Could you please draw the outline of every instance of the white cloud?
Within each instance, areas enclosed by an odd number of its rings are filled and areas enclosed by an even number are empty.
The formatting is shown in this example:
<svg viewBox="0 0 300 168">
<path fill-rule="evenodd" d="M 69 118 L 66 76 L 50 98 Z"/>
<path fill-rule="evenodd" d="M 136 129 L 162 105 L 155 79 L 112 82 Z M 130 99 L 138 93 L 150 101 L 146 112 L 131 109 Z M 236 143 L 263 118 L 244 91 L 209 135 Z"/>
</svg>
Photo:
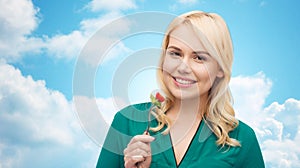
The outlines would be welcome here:
<svg viewBox="0 0 300 168">
<path fill-rule="evenodd" d="M 178 2 L 182 4 L 193 4 L 197 3 L 197 0 L 179 0 Z"/>
<path fill-rule="evenodd" d="M 79 30 L 75 30 L 69 34 L 64 34 L 56 35 L 52 37 L 46 37 L 45 44 L 44 46 L 49 55 L 51 55 L 59 59 L 67 58 L 70 59 L 75 58 L 79 56 L 84 47 L 86 47 L 88 52 L 83 58 L 90 64 L 97 65 L 97 61 L 94 61 L 99 59 L 99 53 L 105 52 L 108 49 L 110 49 L 111 53 L 110 55 L 106 56 L 110 60 L 121 53 L 125 53 L 130 50 L 120 41 L 117 45 L 112 48 L 106 44 L 110 44 L 118 40 L 118 35 L 123 34 L 129 31 L 129 23 L 125 20 L 120 22 L 119 27 L 114 28 L 110 27 L 109 32 L 99 32 L 102 34 L 97 36 L 98 37 L 95 41 L 95 34 L 105 26 L 117 18 L 121 16 L 121 14 L 114 12 L 111 13 L 108 13 L 97 18 L 88 19 L 81 21 Z M 94 38 L 94 44 L 88 41 Z M 90 46 L 85 46 L 88 44 Z M 122 27 L 122 29 L 119 28 Z"/>
<path fill-rule="evenodd" d="M 243 120 L 249 120 L 255 124 L 256 121 L 257 123 L 257 116 L 263 109 L 266 97 L 268 96 L 271 90 L 272 83 L 270 79 L 268 79 L 261 71 L 253 76 L 239 76 L 232 78 L 230 85 L 234 99 L 234 106 L 237 112 L 238 119 L 239 118 Z"/>
<path fill-rule="evenodd" d="M 137 7 L 134 1 L 135 0 L 93 0 L 89 3 L 88 7 L 92 9 L 91 10 L 95 12 L 98 11 L 102 10 L 117 11 L 122 10 L 133 9 Z"/>
<path fill-rule="evenodd" d="M 96 18 L 92 18 L 83 20 L 80 22 L 80 30 L 84 32 L 85 35 L 89 36 L 93 34 L 102 27 L 116 19 L 122 16 L 123 15 L 118 12 L 113 11 L 100 16 L 101 17 Z M 125 29 L 127 28 L 126 26 Z"/>
<path fill-rule="evenodd" d="M 69 60 L 78 57 L 81 51 L 90 38 L 100 29 L 115 19 L 122 16 L 119 12 L 113 11 L 96 18 L 92 18 L 81 21 L 80 26 L 78 29 L 66 34 L 57 34 L 53 36 L 44 35 L 39 37 L 33 37 L 32 33 L 37 27 L 40 21 L 38 17 L 39 13 L 39 9 L 33 5 L 32 0 L 14 0 L 10 1 L 0 0 L 0 5 L 3 8 L 0 12 L 0 53 L 0 58 L 4 59 L 8 62 L 14 62 L 18 61 L 27 54 L 30 53 L 30 55 L 44 53 L 56 59 L 65 59 Z M 119 26 L 111 30 L 109 35 L 116 33 L 114 37 L 104 36 L 108 34 L 103 34 L 103 35 L 94 48 L 89 54 L 96 55 L 94 51 L 102 46 L 112 41 L 118 41 L 117 33 L 128 32 L 129 26 L 125 21 L 122 24 L 122 30 Z M 121 53 L 128 52 L 128 49 L 121 41 L 113 52 L 117 55 Z M 93 1 L 97 6 L 103 2 Z M 111 53 L 108 57 L 115 57 Z M 91 62 L 95 64 L 94 58 Z M 123 3 L 118 2 L 117 4 L 122 4 Z M 123 32 L 116 32 L 121 30 Z"/>
<path fill-rule="evenodd" d="M 107 99 L 101 98 L 97 98 L 96 100 L 99 110 L 100 111 L 107 122 L 108 123 L 110 124 L 112 122 L 113 118 L 116 113 L 117 112 L 129 104 L 125 104 L 123 100 L 122 99 L 114 98 L 105 98 Z"/>
<path fill-rule="evenodd" d="M 6 123 L 6 124 L 14 127 L 15 128 L 23 128 L 24 132 L 13 132 L 9 129 L 1 126 L 1 132 L 7 134 L 6 138 L 24 136 L 23 138 L 33 142 L 38 142 L 46 140 L 56 143 L 65 144 L 72 144 L 73 142 L 72 134 L 68 128 L 68 120 L 70 116 L 71 107 L 62 94 L 58 92 L 45 89 L 45 81 L 34 81 L 30 76 L 26 77 L 22 77 L 20 71 L 8 65 L 1 65 L 0 76 L 1 80 L 0 85 L 1 103 L 0 101 L 1 111 L 1 116 L 2 124 Z"/>
<path fill-rule="evenodd" d="M 80 51 L 86 42 L 87 41 L 87 37 L 80 31 L 76 31 L 78 30 L 74 31 L 69 34 L 63 35 L 65 34 L 60 35 L 56 35 L 52 37 L 46 37 L 45 43 L 45 47 L 49 55 L 59 59 L 71 59 L 76 57 L 79 55 Z"/>
<path fill-rule="evenodd" d="M 300 139 L 296 139 L 286 139 L 282 141 L 270 140 L 263 140 L 261 144 L 263 154 L 265 161 L 269 167 L 277 167 L 292 168 L 299 167 L 300 165 L 300 148 L 298 143 Z"/>
<path fill-rule="evenodd" d="M 105 136 L 106 134 L 116 112 L 123 108 L 127 105 L 121 99 L 115 98 L 106 98 L 108 99 L 100 98 L 91 98 L 86 96 L 82 96 L 76 95 L 73 100 L 76 108 L 76 112 L 79 119 L 82 127 L 86 133 L 97 145 L 102 146 L 105 139 Z"/>
<path fill-rule="evenodd" d="M 124 43 L 119 39 L 130 31 L 132 24 L 127 18 L 121 19 L 117 19 L 117 21 L 113 22 L 116 18 L 122 17 L 119 13 L 109 13 L 107 14 L 95 19 L 88 19 L 81 22 L 81 31 L 88 39 L 85 44 L 85 45 L 81 47 L 82 51 L 80 56 L 79 61 L 83 61 L 88 64 L 93 66 L 98 66 L 99 63 L 109 62 L 110 61 L 117 57 L 119 58 L 130 53 L 132 51 L 126 47 Z"/>
<path fill-rule="evenodd" d="M 298 144 L 300 140 L 300 100 L 288 99 L 282 104 L 275 102 L 265 108 L 265 100 L 271 90 L 272 82 L 261 72 L 253 76 L 240 76 L 232 78 L 231 87 L 235 102 L 235 108 L 237 112 L 237 117 L 251 126 L 255 130 L 261 145 L 262 151 L 267 167 L 282 167 L 291 168 L 300 166 L 300 148 Z"/>
<path fill-rule="evenodd" d="M 72 59 L 77 57 L 81 54 L 85 55 L 84 56 L 84 61 L 91 65 L 96 66 L 98 65 L 98 61 L 101 56 L 100 53 L 105 53 L 108 49 L 109 53 L 105 56 L 105 61 L 111 60 L 122 53 L 128 53 L 130 50 L 123 43 L 119 41 L 119 35 L 124 34 L 129 31 L 130 24 L 127 20 L 123 19 L 118 21 L 118 26 L 114 27 L 109 27 L 109 29 L 102 28 L 110 24 L 112 21 L 121 16 L 122 15 L 116 12 L 111 12 L 113 13 L 108 13 L 97 18 L 88 19 L 81 21 L 79 30 L 75 30 L 69 34 L 56 35 L 52 37 L 45 37 L 44 46 L 48 54 L 58 59 Z M 117 45 L 111 46 L 111 45 L 118 41 Z M 85 53 L 81 53 L 83 49 Z"/>
<path fill-rule="evenodd" d="M 82 131 L 77 121 L 73 111 L 72 103 L 67 101 L 63 94 L 57 91 L 47 89 L 44 81 L 34 81 L 31 76 L 24 77 L 19 70 L 8 64 L 2 63 L 0 65 L 0 143 L 0 167 L 45 167 L 43 165 L 47 165 L 46 167 L 55 167 L 61 163 L 66 163 L 67 167 L 81 167 L 81 165 L 91 161 L 96 162 L 96 158 L 98 154 L 98 147 L 94 144 L 94 149 L 86 148 L 86 144 L 92 143 Z M 86 157 L 88 153 L 96 155 Z M 74 157 L 82 158 L 74 161 Z M 70 153 L 72 153 L 73 157 L 69 157 Z M 33 161 L 34 158 L 40 159 Z"/>
<path fill-rule="evenodd" d="M 259 129 L 259 135 L 262 140 L 262 146 L 264 153 L 265 158 L 267 162 L 271 165 L 276 165 L 279 167 L 288 167 L 286 168 L 299 167 L 300 165 L 300 148 L 298 144 L 300 140 L 300 101 L 291 98 L 287 100 L 282 104 L 275 102 L 271 104 L 271 105 L 264 109 L 263 114 L 266 118 L 266 122 L 261 122 Z M 269 122 L 271 119 L 281 125 L 279 129 L 276 125 Z M 273 136 L 266 135 L 266 130 L 269 130 Z"/>
<path fill-rule="evenodd" d="M 22 53 L 35 48 L 39 48 L 41 44 L 40 45 L 40 40 L 32 37 L 28 37 L 35 29 L 38 25 L 40 19 L 36 16 L 40 10 L 33 5 L 31 0 L 0 0 L 0 4 L 1 8 L 0 13 L 0 50 L 1 54 L 0 57 L 4 58 L 9 61 L 13 61 L 20 58 Z M 37 52 L 36 50 L 32 52 Z"/>
</svg>

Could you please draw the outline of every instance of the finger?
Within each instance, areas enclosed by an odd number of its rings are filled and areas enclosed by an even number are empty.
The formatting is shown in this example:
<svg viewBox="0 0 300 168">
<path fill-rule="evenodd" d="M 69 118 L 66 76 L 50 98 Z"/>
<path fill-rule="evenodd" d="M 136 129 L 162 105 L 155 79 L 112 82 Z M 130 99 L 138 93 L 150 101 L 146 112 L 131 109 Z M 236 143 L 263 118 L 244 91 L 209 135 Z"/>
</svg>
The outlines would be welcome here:
<svg viewBox="0 0 300 168">
<path fill-rule="evenodd" d="M 128 156 L 142 155 L 143 157 L 147 157 L 151 155 L 151 150 L 144 150 L 138 149 L 134 149 L 133 151 L 128 154 Z"/>
<path fill-rule="evenodd" d="M 132 161 L 134 160 L 125 160 L 124 165 L 125 168 L 136 168 L 136 164 L 137 162 Z"/>
<path fill-rule="evenodd" d="M 125 162 L 124 163 L 125 168 L 133 168 L 137 166 L 135 165 L 139 162 L 142 162 L 146 159 L 142 156 L 140 155 L 136 155 L 132 156 L 125 156 L 124 159 Z"/>
<path fill-rule="evenodd" d="M 139 141 L 136 142 L 131 144 L 128 144 L 127 148 L 124 150 L 124 154 L 126 154 L 126 152 L 128 152 L 132 151 L 136 149 L 140 149 L 146 151 L 151 151 L 151 148 L 149 143 L 146 143 Z"/>
<path fill-rule="evenodd" d="M 133 155 L 135 156 L 131 156 L 132 160 L 137 161 L 135 162 L 140 162 L 145 160 L 145 157 L 141 155 Z"/>
<path fill-rule="evenodd" d="M 155 138 L 151 136 L 147 135 L 137 135 L 133 137 L 129 143 L 129 144 L 139 141 L 146 143 L 149 143 L 155 140 Z"/>
<path fill-rule="evenodd" d="M 124 156 L 128 157 L 137 156 L 135 155 L 140 155 L 144 157 L 152 156 L 151 155 L 151 151 L 150 150 L 144 151 L 146 150 L 142 150 L 138 148 L 136 149 L 131 150 L 133 151 L 126 151 L 126 154 Z"/>
<path fill-rule="evenodd" d="M 150 156 L 151 154 L 151 149 L 150 147 L 148 148 L 144 150 L 145 149 L 136 148 L 130 149 L 132 148 L 125 148 L 123 152 L 125 154 L 123 155 L 129 157 L 137 155 L 141 155 L 145 157 Z"/>
</svg>

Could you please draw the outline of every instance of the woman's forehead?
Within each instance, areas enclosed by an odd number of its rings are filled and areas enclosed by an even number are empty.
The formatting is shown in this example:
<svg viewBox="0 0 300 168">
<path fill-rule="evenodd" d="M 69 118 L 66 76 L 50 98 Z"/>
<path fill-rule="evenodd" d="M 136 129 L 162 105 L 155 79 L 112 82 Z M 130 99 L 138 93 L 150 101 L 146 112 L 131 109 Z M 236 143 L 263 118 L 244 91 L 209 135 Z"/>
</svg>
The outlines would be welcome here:
<svg viewBox="0 0 300 168">
<path fill-rule="evenodd" d="M 169 45 L 172 44 L 180 45 L 188 48 L 194 51 L 203 51 L 204 49 L 203 43 L 200 39 L 198 34 L 196 34 L 192 28 L 193 27 L 191 27 L 187 25 L 180 25 L 171 32 L 169 36 Z"/>
</svg>

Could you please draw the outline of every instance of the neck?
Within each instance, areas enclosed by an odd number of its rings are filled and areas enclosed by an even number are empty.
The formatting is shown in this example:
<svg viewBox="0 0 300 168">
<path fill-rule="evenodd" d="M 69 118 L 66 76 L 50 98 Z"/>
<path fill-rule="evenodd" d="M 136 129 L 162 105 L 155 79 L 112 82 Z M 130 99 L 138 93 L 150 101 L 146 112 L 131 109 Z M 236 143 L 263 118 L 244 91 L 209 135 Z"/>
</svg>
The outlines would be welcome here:
<svg viewBox="0 0 300 168">
<path fill-rule="evenodd" d="M 174 121 L 176 121 L 176 123 L 182 123 L 189 122 L 197 120 L 201 120 L 203 115 L 204 115 L 207 104 L 207 95 L 206 97 L 202 96 L 201 98 L 195 99 L 188 99 L 184 100 L 180 99 L 175 99 L 173 107 L 168 111 L 167 115 Z"/>
</svg>

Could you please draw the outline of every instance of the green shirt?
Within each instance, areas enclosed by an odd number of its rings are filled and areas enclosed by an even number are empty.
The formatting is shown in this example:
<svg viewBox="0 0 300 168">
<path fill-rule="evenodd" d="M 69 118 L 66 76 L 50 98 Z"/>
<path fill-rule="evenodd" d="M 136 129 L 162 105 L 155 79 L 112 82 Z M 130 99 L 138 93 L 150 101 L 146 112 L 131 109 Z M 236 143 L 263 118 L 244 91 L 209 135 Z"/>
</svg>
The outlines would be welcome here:
<svg viewBox="0 0 300 168">
<path fill-rule="evenodd" d="M 236 129 L 229 133 L 230 137 L 236 139 L 241 143 L 241 147 L 230 147 L 226 146 L 222 148 L 216 145 L 217 138 L 211 131 L 203 120 L 202 120 L 181 162 L 177 166 L 172 146 L 172 142 L 169 134 L 165 135 L 161 134 L 161 132 L 150 132 L 151 136 L 155 136 L 155 141 L 151 142 L 152 158 L 151 167 L 164 168 L 180 167 L 181 168 L 191 167 L 216 168 L 265 168 L 261 151 L 254 131 L 247 125 L 240 121 Z M 107 135 L 98 160 L 97 168 L 115 168 L 124 167 L 124 158 L 123 151 L 126 147 L 132 137 L 139 134 L 143 134 L 147 126 L 148 117 L 148 113 L 151 103 L 144 103 L 126 107 L 116 114 Z M 151 122 L 151 126 L 157 125 L 157 121 L 152 118 Z"/>
</svg>

